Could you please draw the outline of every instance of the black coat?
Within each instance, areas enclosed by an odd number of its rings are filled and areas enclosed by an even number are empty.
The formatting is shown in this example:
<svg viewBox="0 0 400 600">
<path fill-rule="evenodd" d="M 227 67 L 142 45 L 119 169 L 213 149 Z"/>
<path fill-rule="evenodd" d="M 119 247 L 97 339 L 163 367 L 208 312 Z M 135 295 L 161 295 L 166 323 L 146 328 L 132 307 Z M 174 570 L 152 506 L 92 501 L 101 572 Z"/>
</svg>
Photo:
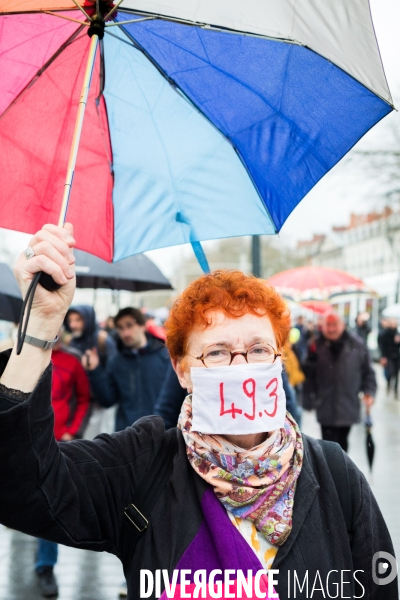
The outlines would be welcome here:
<svg viewBox="0 0 400 600">
<path fill-rule="evenodd" d="M 398 360 L 400 357 L 400 343 L 395 341 L 395 338 L 398 334 L 397 328 L 385 328 L 379 333 L 378 340 L 378 345 L 381 352 L 381 356 L 390 360 Z"/>
<path fill-rule="evenodd" d="M 170 477 L 153 511 L 149 526 L 131 557 L 131 530 L 124 520 L 124 508 L 130 503 L 138 483 L 144 475 L 164 435 L 163 420 L 158 417 L 144 418 L 125 431 L 110 435 L 102 434 L 92 441 L 82 440 L 58 444 L 53 438 L 53 415 L 50 402 L 51 372 L 49 367 L 29 399 L 18 403 L 0 396 L 0 522 L 9 527 L 73 547 L 113 553 L 121 559 L 127 580 L 130 600 L 138 600 L 139 569 L 167 569 L 170 577 L 174 568 L 194 563 L 197 570 L 208 564 L 210 555 L 219 556 L 221 569 L 232 568 L 233 563 L 223 559 L 229 553 L 245 569 L 248 564 L 261 565 L 245 540 L 232 524 L 210 486 L 193 471 L 187 459 L 185 442 L 177 429 L 179 446 Z M 352 572 L 362 570 L 355 575 L 365 589 L 363 598 L 369 600 L 397 600 L 397 582 L 379 587 L 372 579 L 372 558 L 378 550 L 394 554 L 387 528 L 367 482 L 355 465 L 346 457 L 352 494 L 353 536 L 351 547 L 336 489 L 319 443 L 303 435 L 305 456 L 294 499 L 293 528 L 288 540 L 279 549 L 272 568 L 279 569 L 277 591 L 281 600 L 294 596 L 288 592 L 288 575 L 293 582 L 293 572 L 303 582 L 307 571 L 309 580 L 313 582 L 318 572 L 324 583 L 331 570 L 345 571 L 344 596 L 361 596 L 362 588 L 355 590 Z M 325 592 L 315 591 L 312 597 L 318 600 L 328 596 Z M 4 369 L 5 357 L 4 353 L 0 357 L 0 373 Z M 210 528 L 210 509 L 214 512 L 214 526 Z M 297 591 L 297 598 L 306 598 L 305 593 Z"/>
<path fill-rule="evenodd" d="M 115 430 L 120 431 L 131 425 L 141 417 L 153 414 L 155 403 L 161 390 L 167 371 L 170 367 L 170 359 L 164 343 L 147 332 L 147 346 L 134 352 L 118 341 L 118 351 L 108 361 L 106 367 L 99 367 L 92 371 L 88 371 L 89 380 L 97 401 L 101 406 L 110 407 L 117 403 Z"/>
<path fill-rule="evenodd" d="M 341 347 L 336 345 L 336 352 L 332 351 L 332 343 L 321 335 L 309 348 L 307 359 L 303 366 L 306 377 L 306 383 L 303 389 L 303 399 L 305 407 L 315 406 L 317 419 L 320 424 L 326 426 L 350 426 L 360 421 L 360 407 L 359 392 L 374 396 L 377 388 L 376 379 L 367 348 L 362 340 L 349 332 L 344 332 L 341 342 Z M 311 396 L 315 396 L 313 400 L 309 400 Z"/>
<path fill-rule="evenodd" d="M 165 378 L 161 387 L 160 393 L 155 404 L 153 414 L 161 416 L 164 420 L 165 426 L 167 429 L 176 427 L 183 402 L 188 393 L 180 384 L 177 376 L 170 361 L 169 362 Z"/>
</svg>

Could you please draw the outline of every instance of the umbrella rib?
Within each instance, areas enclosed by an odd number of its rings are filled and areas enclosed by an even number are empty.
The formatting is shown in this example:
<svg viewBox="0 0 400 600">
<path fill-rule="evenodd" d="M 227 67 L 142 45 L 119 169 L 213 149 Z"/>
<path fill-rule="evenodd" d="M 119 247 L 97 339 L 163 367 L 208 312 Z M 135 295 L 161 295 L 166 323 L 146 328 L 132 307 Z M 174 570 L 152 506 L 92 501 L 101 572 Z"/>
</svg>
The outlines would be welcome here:
<svg viewBox="0 0 400 600">
<path fill-rule="evenodd" d="M 100 63 L 100 79 L 99 94 L 97 98 L 98 102 L 103 94 L 105 85 L 105 75 L 104 54 L 104 46 L 102 38 L 99 42 L 100 52 L 99 51 Z"/>
<path fill-rule="evenodd" d="M 60 18 L 77 23 L 81 25 L 89 26 L 90 23 L 88 22 L 84 22 L 77 19 L 72 19 L 74 18 L 67 17 L 61 14 L 58 14 L 55 12 L 44 10 L 45 11 L 41 11 L 41 12 Z"/>
<path fill-rule="evenodd" d="M 306 44 L 296 39 L 282 38 L 254 33 L 242 30 L 236 30 L 226 27 L 217 26 L 210 24 L 186 20 L 168 16 L 157 13 L 150 13 L 145 11 L 131 10 L 124 8 L 118 12 L 141 14 L 139 15 L 152 15 L 161 20 L 174 22 L 180 24 L 192 26 L 207 30 L 258 38 L 265 39 L 288 44 L 299 45 L 321 57 L 334 65 L 334 66 L 353 79 L 387 104 L 394 110 L 395 110 L 394 104 L 382 96 L 364 83 L 362 83 L 353 75 L 332 61 L 327 57 Z"/>
<path fill-rule="evenodd" d="M 203 29 L 238 35 L 242 35 L 252 37 L 271 40 L 284 43 L 288 43 L 305 47 L 304 43 L 298 40 L 286 38 L 282 37 L 282 38 L 254 33 L 242 30 L 236 30 L 226 27 L 216 26 L 211 24 L 187 20 L 161 14 L 157 13 L 151 13 L 144 11 L 134 10 L 130 10 L 126 8 L 122 8 L 117 12 L 131 14 L 146 15 L 153 18 L 185 25 L 196 27 Z"/>
<path fill-rule="evenodd" d="M 112 8 L 109 12 L 104 18 L 104 21 L 107 21 L 111 16 L 116 11 L 123 1 L 124 0 L 119 0 Z"/>
<path fill-rule="evenodd" d="M 129 20 L 125 21 L 119 22 L 106 23 L 105 27 L 110 27 L 123 25 L 141 22 L 150 20 L 154 20 L 158 18 L 156 17 L 145 17 L 145 18 Z"/>
<path fill-rule="evenodd" d="M 73 0 L 74 3 L 77 7 L 86 17 L 89 21 L 92 21 L 92 19 L 84 9 L 80 5 L 77 1 L 78 0 Z"/>
<path fill-rule="evenodd" d="M 69 44 L 73 42 L 76 38 L 84 29 L 85 24 L 80 21 L 79 22 L 81 26 L 66 40 L 50 58 L 35 74 L 32 78 L 21 91 L 14 99 L 0 116 L 0 121 L 7 114 L 16 101 L 17 102 L 22 95 L 27 92 L 37 79 L 57 58 Z"/>
</svg>

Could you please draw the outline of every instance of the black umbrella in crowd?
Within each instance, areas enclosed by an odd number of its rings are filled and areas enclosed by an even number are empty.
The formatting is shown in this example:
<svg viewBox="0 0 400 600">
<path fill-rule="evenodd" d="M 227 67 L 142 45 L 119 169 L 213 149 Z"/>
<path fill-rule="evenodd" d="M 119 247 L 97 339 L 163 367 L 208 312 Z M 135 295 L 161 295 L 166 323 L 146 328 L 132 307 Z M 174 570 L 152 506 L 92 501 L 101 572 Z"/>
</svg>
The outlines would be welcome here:
<svg viewBox="0 0 400 600">
<path fill-rule="evenodd" d="M 366 448 L 369 466 L 372 472 L 372 466 L 374 457 L 375 449 L 375 445 L 373 440 L 371 431 L 372 429 L 372 421 L 371 416 L 368 411 L 365 419 L 366 435 Z"/>
<path fill-rule="evenodd" d="M 74 254 L 76 258 L 76 270 L 77 288 L 124 290 L 135 292 L 166 289 L 166 290 L 173 289 L 168 280 L 151 260 L 142 254 L 138 254 L 115 263 L 109 263 L 91 254 L 75 249 Z"/>
<path fill-rule="evenodd" d="M 22 300 L 21 293 L 12 271 L 8 265 L 0 262 L 0 320 L 10 321 L 17 324 L 19 321 L 22 305 Z"/>
</svg>

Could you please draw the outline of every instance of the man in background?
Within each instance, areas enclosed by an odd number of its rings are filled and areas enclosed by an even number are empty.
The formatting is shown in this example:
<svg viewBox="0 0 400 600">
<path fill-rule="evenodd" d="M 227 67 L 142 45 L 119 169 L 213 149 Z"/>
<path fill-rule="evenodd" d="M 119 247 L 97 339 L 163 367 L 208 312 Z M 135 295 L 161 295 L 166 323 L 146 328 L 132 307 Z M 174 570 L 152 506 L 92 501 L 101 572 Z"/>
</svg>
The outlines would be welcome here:
<svg viewBox="0 0 400 600">
<path fill-rule="evenodd" d="M 347 453 L 348 445 L 348 436 L 352 425 L 360 421 L 360 406 L 359 393 L 364 392 L 363 401 L 368 409 L 372 406 L 377 388 L 375 375 L 366 346 L 362 340 L 346 330 L 344 321 L 335 313 L 330 313 L 324 316 L 320 336 L 309 346 L 308 353 L 303 369 L 307 379 L 303 392 L 304 397 L 311 394 L 313 399 L 306 398 L 305 406 L 315 406 L 317 419 L 321 426 L 322 439 L 337 442 Z"/>
<path fill-rule="evenodd" d="M 146 319 L 138 308 L 127 307 L 119 311 L 114 320 L 118 336 L 117 353 L 109 359 L 106 367 L 102 366 L 96 348 L 87 353 L 89 359 L 87 369 L 91 385 L 97 400 L 103 407 L 110 407 L 117 404 L 115 431 L 120 431 L 130 426 L 141 417 L 154 414 L 154 406 L 160 392 L 164 380 L 170 365 L 169 355 L 163 342 L 145 330 Z"/>
<path fill-rule="evenodd" d="M 90 404 L 90 394 L 88 378 L 78 358 L 66 350 L 62 345 L 60 339 L 52 351 L 52 403 L 54 414 L 54 433 L 56 440 L 66 442 L 74 439 L 79 436 L 84 420 Z M 39 539 L 35 567 L 39 585 L 43 597 L 52 597 L 58 595 L 58 589 L 53 570 L 58 558 L 58 544 L 43 539 Z"/>
<path fill-rule="evenodd" d="M 380 362 L 384 368 L 384 371 L 387 382 L 387 392 L 389 392 L 391 388 L 391 384 L 393 381 L 395 397 L 398 393 L 398 384 L 400 364 L 400 336 L 398 330 L 398 324 L 396 319 L 386 319 L 384 322 L 384 326 L 378 336 L 378 344 L 381 354 Z"/>
<path fill-rule="evenodd" d="M 370 316 L 368 312 L 364 312 L 362 313 L 358 313 L 355 324 L 354 333 L 360 337 L 364 342 L 367 345 L 368 336 L 371 331 Z"/>
</svg>

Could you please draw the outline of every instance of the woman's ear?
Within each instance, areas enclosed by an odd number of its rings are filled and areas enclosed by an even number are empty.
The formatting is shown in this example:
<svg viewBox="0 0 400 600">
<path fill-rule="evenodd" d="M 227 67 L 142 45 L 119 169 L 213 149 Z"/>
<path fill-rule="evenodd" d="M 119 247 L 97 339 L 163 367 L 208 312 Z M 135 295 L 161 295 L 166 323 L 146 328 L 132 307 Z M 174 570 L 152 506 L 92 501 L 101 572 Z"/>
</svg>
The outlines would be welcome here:
<svg viewBox="0 0 400 600">
<path fill-rule="evenodd" d="M 178 378 L 180 384 L 183 388 L 187 389 L 188 387 L 187 372 L 186 373 L 183 367 L 184 367 L 183 362 L 181 359 L 171 359 L 172 364 L 173 368 L 175 371 Z"/>
</svg>

